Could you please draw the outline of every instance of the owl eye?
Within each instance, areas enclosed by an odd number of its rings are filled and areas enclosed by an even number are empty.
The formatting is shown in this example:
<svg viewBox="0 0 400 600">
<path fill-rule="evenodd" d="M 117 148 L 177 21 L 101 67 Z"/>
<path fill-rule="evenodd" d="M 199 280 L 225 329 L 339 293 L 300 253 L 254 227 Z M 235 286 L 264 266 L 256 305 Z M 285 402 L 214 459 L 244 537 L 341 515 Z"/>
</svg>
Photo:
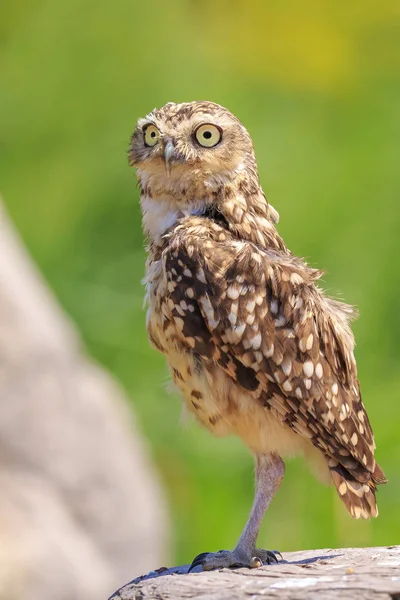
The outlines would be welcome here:
<svg viewBox="0 0 400 600">
<path fill-rule="evenodd" d="M 210 148 L 215 146 L 221 141 L 222 137 L 222 132 L 217 126 L 210 124 L 204 124 L 195 129 L 195 137 L 197 141 L 201 146 Z"/>
<path fill-rule="evenodd" d="M 151 147 L 155 146 L 158 142 L 159 141 L 160 133 L 158 129 L 153 125 L 149 125 L 144 128 L 143 133 L 144 131 L 144 142 L 146 146 Z"/>
</svg>

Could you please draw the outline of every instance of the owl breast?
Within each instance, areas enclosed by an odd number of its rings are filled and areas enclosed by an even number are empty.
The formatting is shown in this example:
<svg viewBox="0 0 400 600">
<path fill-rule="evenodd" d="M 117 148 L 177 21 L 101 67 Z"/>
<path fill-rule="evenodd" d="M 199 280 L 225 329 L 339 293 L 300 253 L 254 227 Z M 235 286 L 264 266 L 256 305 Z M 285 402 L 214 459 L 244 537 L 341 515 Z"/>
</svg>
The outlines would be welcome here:
<svg viewBox="0 0 400 600">
<path fill-rule="evenodd" d="M 225 394 L 218 399 L 208 393 L 208 379 L 204 361 L 200 360 L 184 342 L 176 327 L 171 311 L 173 307 L 173 303 L 168 294 L 168 284 L 164 275 L 160 259 L 149 264 L 146 280 L 146 292 L 148 307 L 146 324 L 150 344 L 165 356 L 173 381 L 183 398 L 186 407 L 201 423 L 217 435 L 226 435 L 230 433 L 229 428 L 221 419 L 221 401 Z"/>
<path fill-rule="evenodd" d="M 286 455 L 294 455 L 304 451 L 308 453 L 313 451 L 310 443 L 282 425 L 271 412 L 257 402 L 216 364 L 211 358 L 199 358 L 184 341 L 181 334 L 177 329 L 172 314 L 173 303 L 168 292 L 168 284 L 162 268 L 161 261 L 154 261 L 148 265 L 146 285 L 148 303 L 147 322 L 147 330 L 150 343 L 165 356 L 174 384 L 181 394 L 186 409 L 195 416 L 197 421 L 217 436 L 237 435 L 255 453 L 277 452 Z"/>
</svg>

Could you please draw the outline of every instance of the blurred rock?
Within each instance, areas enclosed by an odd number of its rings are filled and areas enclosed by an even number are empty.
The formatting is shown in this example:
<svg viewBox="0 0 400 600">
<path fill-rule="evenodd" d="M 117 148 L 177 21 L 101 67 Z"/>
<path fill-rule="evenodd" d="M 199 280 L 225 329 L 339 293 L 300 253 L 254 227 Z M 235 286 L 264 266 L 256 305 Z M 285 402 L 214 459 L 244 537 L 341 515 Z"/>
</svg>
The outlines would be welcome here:
<svg viewBox="0 0 400 600">
<path fill-rule="evenodd" d="M 136 428 L 124 394 L 112 378 L 83 354 L 78 335 L 54 299 L 23 249 L 0 204 L 0 567 L 0 599 L 15 600 L 64 600 L 106 598 L 121 582 L 165 562 L 166 534 L 165 502 L 145 445 Z"/>
</svg>

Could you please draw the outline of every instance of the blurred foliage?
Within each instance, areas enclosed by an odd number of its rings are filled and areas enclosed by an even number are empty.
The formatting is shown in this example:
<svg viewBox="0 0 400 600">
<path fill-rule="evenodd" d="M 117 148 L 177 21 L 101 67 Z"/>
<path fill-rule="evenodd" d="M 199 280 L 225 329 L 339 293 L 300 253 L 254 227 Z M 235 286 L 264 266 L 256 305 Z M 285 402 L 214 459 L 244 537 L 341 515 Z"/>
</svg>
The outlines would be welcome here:
<svg viewBox="0 0 400 600">
<path fill-rule="evenodd" d="M 163 389 L 167 373 L 163 358 L 148 348 L 142 311 L 144 256 L 135 174 L 127 167 L 126 150 L 136 119 L 168 101 L 210 99 L 229 107 L 244 122 L 254 139 L 264 189 L 281 216 L 280 231 L 291 249 L 315 266 L 326 268 L 325 287 L 330 293 L 358 306 L 362 315 L 355 325 L 358 364 L 364 397 L 375 430 L 379 459 L 391 482 L 379 492 L 380 518 L 371 522 L 353 522 L 334 493 L 314 480 L 300 458 L 288 463 L 287 476 L 265 520 L 260 540 L 266 546 L 283 550 L 346 545 L 399 543 L 400 527 L 399 427 L 400 423 L 399 197 L 400 83 L 400 10 L 398 2 L 295 1 L 195 0 L 156 1 L 105 0 L 2 0 L 0 11 L 0 186 L 11 214 L 27 246 L 66 310 L 76 321 L 91 354 L 112 371 L 129 392 L 167 488 L 175 527 L 175 557 L 170 561 L 187 562 L 198 552 L 234 546 L 251 506 L 253 488 L 252 459 L 237 439 L 216 440 L 192 422 L 180 428 L 180 403 Z"/>
</svg>

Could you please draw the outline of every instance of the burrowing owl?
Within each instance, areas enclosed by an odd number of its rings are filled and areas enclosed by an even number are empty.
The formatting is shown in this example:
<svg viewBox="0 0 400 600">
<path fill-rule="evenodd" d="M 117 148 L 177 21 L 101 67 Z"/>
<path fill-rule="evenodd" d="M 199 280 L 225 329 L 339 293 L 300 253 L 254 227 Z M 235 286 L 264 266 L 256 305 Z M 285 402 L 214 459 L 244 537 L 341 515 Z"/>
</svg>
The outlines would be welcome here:
<svg viewBox="0 0 400 600">
<path fill-rule="evenodd" d="M 256 549 L 256 539 L 262 518 L 283 477 L 284 463 L 281 457 L 302 452 L 323 479 L 333 482 L 343 503 L 354 518 L 369 518 L 378 514 L 375 496 L 376 484 L 386 483 L 385 475 L 375 461 L 373 434 L 361 397 L 354 354 L 354 339 L 349 324 L 354 313 L 351 307 L 326 297 L 316 283 L 321 274 L 289 251 L 276 229 L 278 214 L 267 201 L 260 185 L 252 142 L 244 126 L 228 110 L 212 102 L 193 102 L 179 104 L 169 103 L 140 120 L 131 140 L 130 162 L 137 170 L 140 189 L 144 231 L 148 239 L 148 252 L 146 282 L 148 305 L 147 326 L 150 342 L 166 356 L 174 382 L 181 392 L 187 408 L 205 426 L 217 435 L 237 434 L 255 455 L 256 471 L 256 492 L 249 519 L 234 550 L 200 554 L 192 563 L 205 569 L 239 565 L 254 566 L 277 559 L 272 552 Z"/>
</svg>

